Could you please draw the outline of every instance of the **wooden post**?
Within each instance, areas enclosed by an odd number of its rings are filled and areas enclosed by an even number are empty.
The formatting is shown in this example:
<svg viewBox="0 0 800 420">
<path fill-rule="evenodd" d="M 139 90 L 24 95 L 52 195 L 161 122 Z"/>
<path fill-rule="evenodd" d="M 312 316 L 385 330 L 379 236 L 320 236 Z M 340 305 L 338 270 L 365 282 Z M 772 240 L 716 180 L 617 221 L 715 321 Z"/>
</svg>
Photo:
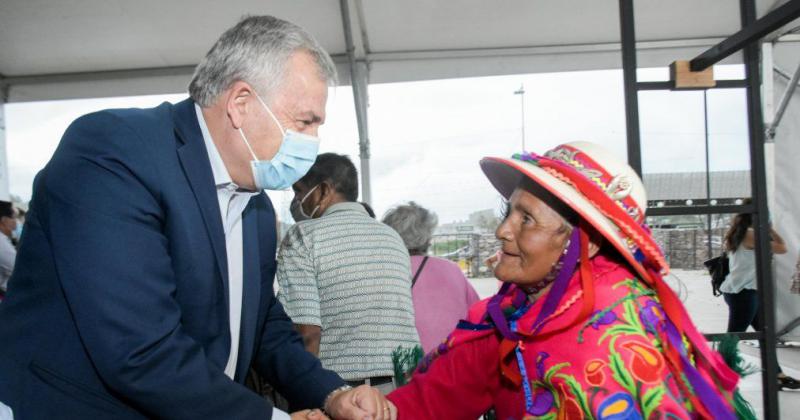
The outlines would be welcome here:
<svg viewBox="0 0 800 420">
<path fill-rule="evenodd" d="M 691 71 L 688 60 L 679 60 L 670 64 L 670 78 L 673 83 L 673 89 L 689 89 L 708 88 L 716 86 L 713 73 L 713 66 L 704 70 L 695 72 Z"/>
</svg>

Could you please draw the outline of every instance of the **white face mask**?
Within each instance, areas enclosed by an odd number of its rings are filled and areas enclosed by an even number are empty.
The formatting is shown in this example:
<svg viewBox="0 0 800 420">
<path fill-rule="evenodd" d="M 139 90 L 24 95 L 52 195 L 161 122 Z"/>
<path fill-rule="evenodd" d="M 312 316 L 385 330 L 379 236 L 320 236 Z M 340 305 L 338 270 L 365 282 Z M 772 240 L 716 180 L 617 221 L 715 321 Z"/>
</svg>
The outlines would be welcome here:
<svg viewBox="0 0 800 420">
<path fill-rule="evenodd" d="M 319 204 L 316 205 L 310 214 L 306 214 L 303 205 L 305 201 L 311 194 L 319 185 L 319 184 L 308 191 L 306 195 L 299 201 L 298 209 L 297 209 L 300 215 L 307 220 L 308 219 L 313 219 L 317 211 L 319 210 L 320 206 Z"/>
<path fill-rule="evenodd" d="M 283 135 L 281 145 L 275 156 L 270 160 L 259 160 L 253 150 L 242 129 L 238 130 L 253 158 L 251 165 L 256 189 L 285 190 L 305 175 L 314 163 L 318 152 L 320 140 L 316 137 L 290 130 L 285 130 L 273 113 L 257 93 L 256 97 L 277 125 Z"/>
</svg>

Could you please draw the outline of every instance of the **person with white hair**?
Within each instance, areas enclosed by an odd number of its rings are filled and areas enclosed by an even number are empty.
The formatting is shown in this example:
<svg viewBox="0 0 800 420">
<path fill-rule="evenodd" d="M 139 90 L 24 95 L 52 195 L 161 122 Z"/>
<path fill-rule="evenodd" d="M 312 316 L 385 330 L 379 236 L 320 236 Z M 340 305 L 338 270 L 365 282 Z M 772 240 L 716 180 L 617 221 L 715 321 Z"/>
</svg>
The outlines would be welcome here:
<svg viewBox="0 0 800 420">
<path fill-rule="evenodd" d="M 428 353 L 444 340 L 462 318 L 466 317 L 469 308 L 479 300 L 478 294 L 455 263 L 445 259 L 428 255 L 434 230 L 439 222 L 436 214 L 412 201 L 407 204 L 397 206 L 387 212 L 382 221 L 396 230 L 405 243 L 411 257 L 412 291 L 416 326 L 424 352 Z"/>
<path fill-rule="evenodd" d="M 317 358 L 307 352 L 273 291 L 276 245 L 275 211 L 264 190 L 285 190 L 306 173 L 315 160 L 319 144 L 316 132 L 324 122 L 328 87 L 337 77 L 330 57 L 310 34 L 292 23 L 270 16 L 246 17 L 223 34 L 198 65 L 189 87 L 190 99 L 149 109 L 102 110 L 77 119 L 66 131 L 55 154 L 35 179 L 31 207 L 7 298 L 0 307 L 0 399 L 19 418 L 99 419 L 192 418 L 290 419 L 243 384 L 251 366 L 298 409 L 290 418 L 327 418 L 322 412 L 307 410 L 322 408 L 333 418 L 392 418 L 388 401 L 367 385 L 352 390 L 336 373 L 322 368 Z"/>
</svg>

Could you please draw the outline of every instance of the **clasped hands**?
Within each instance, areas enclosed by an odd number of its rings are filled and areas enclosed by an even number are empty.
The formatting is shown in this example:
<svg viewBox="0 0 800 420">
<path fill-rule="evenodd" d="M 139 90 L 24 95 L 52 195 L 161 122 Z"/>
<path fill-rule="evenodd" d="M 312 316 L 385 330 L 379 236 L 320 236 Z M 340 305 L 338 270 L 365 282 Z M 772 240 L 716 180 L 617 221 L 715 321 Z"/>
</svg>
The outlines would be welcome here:
<svg viewBox="0 0 800 420">
<path fill-rule="evenodd" d="M 362 385 L 352 389 L 336 392 L 328 399 L 324 414 L 320 409 L 299 411 L 291 414 L 291 420 L 341 420 L 397 420 L 397 408 L 376 389 L 366 385 Z"/>
</svg>

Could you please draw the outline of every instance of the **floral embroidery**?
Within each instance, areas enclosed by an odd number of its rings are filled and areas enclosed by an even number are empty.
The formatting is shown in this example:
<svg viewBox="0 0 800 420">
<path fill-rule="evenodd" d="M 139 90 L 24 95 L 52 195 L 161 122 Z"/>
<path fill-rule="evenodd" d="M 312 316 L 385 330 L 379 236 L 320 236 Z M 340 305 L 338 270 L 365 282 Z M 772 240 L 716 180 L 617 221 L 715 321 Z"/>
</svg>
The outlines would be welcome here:
<svg viewBox="0 0 800 420">
<path fill-rule="evenodd" d="M 664 314 L 652 292 L 635 279 L 628 279 L 614 284 L 613 289 L 622 287 L 628 289 L 625 294 L 610 305 L 595 312 L 583 327 L 600 332 L 597 344 L 608 343 L 607 359 L 597 358 L 586 361 L 582 367 L 584 382 L 579 381 L 570 371 L 570 363 L 557 363 L 547 367 L 551 354 L 542 351 L 536 354 L 534 362 L 538 379 L 531 382 L 535 391 L 535 411 L 527 413 L 542 418 L 552 418 L 642 419 L 659 418 L 667 413 L 659 411 L 665 396 L 685 407 L 688 399 L 680 394 L 673 377 L 666 372 L 666 362 L 660 350 L 661 345 L 656 335 L 658 330 L 664 328 Z M 616 387 L 622 391 L 610 394 L 609 389 Z"/>
<path fill-rule="evenodd" d="M 650 300 L 640 311 L 640 321 L 645 327 L 646 331 L 652 334 L 657 334 L 658 329 L 664 329 L 663 325 L 665 321 L 665 317 L 659 305 L 654 300 Z"/>
<path fill-rule="evenodd" d="M 640 420 L 643 418 L 636 409 L 634 402 L 630 395 L 620 392 L 611 395 L 602 402 L 601 403 L 598 410 L 598 420 Z"/>
<path fill-rule="evenodd" d="M 557 418 L 561 419 L 580 420 L 584 419 L 586 417 L 583 410 L 575 399 L 571 398 L 566 398 L 563 402 L 559 410 Z"/>
<path fill-rule="evenodd" d="M 606 363 L 602 360 L 598 359 L 594 359 L 587 362 L 585 366 L 584 371 L 586 382 L 591 385 L 599 387 L 603 385 L 606 379 L 605 374 L 603 370 L 606 366 Z"/>
<path fill-rule="evenodd" d="M 616 314 L 612 311 L 607 311 L 604 313 L 600 311 L 596 311 L 593 315 L 594 322 L 591 323 L 591 327 L 597 331 L 601 326 L 609 325 L 613 323 L 617 320 Z"/>
<path fill-rule="evenodd" d="M 559 419 L 648 419 L 678 418 L 675 413 L 687 412 L 691 415 L 698 415 L 690 401 L 696 395 L 684 374 L 671 374 L 669 361 L 663 356 L 661 339 L 670 326 L 654 291 L 637 279 L 629 278 L 617 282 L 607 289 L 609 293 L 604 305 L 598 308 L 583 325 L 572 330 L 570 337 L 578 342 L 561 341 L 548 346 L 534 341 L 520 342 L 517 363 L 526 367 L 528 381 L 520 386 L 527 389 L 524 404 L 514 418 L 554 420 Z M 466 331 L 470 334 L 491 334 L 495 327 L 489 319 L 476 317 L 472 322 L 461 321 L 456 332 L 427 356 L 419 366 L 419 371 L 423 373 L 434 359 L 448 353 L 459 341 L 476 335 L 459 335 L 458 331 Z M 529 315 L 516 313 L 519 308 L 508 302 L 501 308 L 516 320 Z M 688 345 L 684 344 L 679 351 L 686 353 Z M 568 305 L 562 304 L 567 312 L 574 301 Z M 528 323 L 526 329 L 536 327 Z"/>
<path fill-rule="evenodd" d="M 635 378 L 645 383 L 657 383 L 661 381 L 663 371 L 665 364 L 663 357 L 657 350 L 652 347 L 635 341 L 622 343 L 621 347 L 630 350 L 633 354 L 630 360 L 629 367 Z"/>
<path fill-rule="evenodd" d="M 533 406 L 529 414 L 536 416 L 541 416 L 546 414 L 551 411 L 554 404 L 554 396 L 552 391 L 546 388 L 539 388 L 534 395 L 534 399 Z"/>
</svg>

